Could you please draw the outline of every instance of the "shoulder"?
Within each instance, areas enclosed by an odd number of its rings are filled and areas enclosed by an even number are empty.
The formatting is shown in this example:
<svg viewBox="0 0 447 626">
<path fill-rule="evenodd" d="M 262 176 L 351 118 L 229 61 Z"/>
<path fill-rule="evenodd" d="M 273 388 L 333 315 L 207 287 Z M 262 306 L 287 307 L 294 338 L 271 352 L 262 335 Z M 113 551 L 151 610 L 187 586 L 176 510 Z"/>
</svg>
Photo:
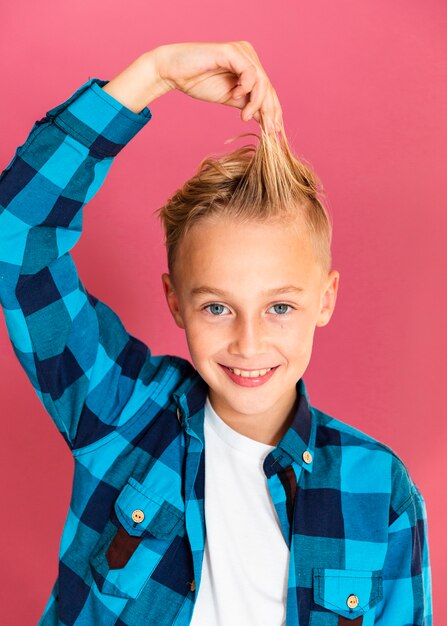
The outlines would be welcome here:
<svg viewBox="0 0 447 626">
<path fill-rule="evenodd" d="M 168 354 L 159 355 L 155 356 L 151 354 L 146 365 L 148 371 L 147 382 L 151 382 L 153 379 L 165 386 L 170 387 L 174 387 L 188 378 L 194 378 L 195 369 L 188 360 L 180 357 Z"/>
<path fill-rule="evenodd" d="M 171 386 L 176 387 L 180 384 L 184 385 L 186 381 L 189 381 L 191 386 L 195 384 L 200 377 L 197 371 L 191 363 L 186 359 L 179 356 L 167 354 L 163 356 L 166 370 L 166 376 L 170 381 Z"/>
<path fill-rule="evenodd" d="M 316 435 L 315 448 L 324 456 L 333 458 L 339 464 L 341 485 L 342 490 L 351 491 L 379 494 L 388 498 L 389 506 L 389 520 L 390 524 L 409 506 L 414 497 L 420 496 L 420 492 L 414 482 L 404 461 L 390 446 L 365 432 L 312 406 L 316 421 Z"/>
</svg>

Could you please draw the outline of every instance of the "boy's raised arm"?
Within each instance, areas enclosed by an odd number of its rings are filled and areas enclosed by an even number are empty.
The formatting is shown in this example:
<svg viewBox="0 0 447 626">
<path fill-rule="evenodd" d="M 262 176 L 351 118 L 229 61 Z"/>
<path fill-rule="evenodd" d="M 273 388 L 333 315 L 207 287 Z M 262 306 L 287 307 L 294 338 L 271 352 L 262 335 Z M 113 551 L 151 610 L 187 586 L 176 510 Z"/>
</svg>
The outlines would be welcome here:
<svg viewBox="0 0 447 626">
<path fill-rule="evenodd" d="M 93 78 L 81 86 L 68 100 L 49 111 L 44 118 L 36 122 L 24 144 L 18 148 L 12 160 L 0 176 L 0 297 L 11 342 L 18 358 L 43 403 L 70 447 L 82 447 L 104 436 L 125 419 L 119 413 L 132 394 L 143 371 L 146 379 L 154 372 L 157 360 L 150 359 L 150 352 L 144 344 L 129 335 L 114 312 L 87 292 L 79 277 L 70 252 L 82 233 L 82 210 L 100 188 L 116 155 L 151 118 L 151 111 L 146 106 L 138 113 L 130 110 L 100 88 L 108 82 Z"/>
</svg>

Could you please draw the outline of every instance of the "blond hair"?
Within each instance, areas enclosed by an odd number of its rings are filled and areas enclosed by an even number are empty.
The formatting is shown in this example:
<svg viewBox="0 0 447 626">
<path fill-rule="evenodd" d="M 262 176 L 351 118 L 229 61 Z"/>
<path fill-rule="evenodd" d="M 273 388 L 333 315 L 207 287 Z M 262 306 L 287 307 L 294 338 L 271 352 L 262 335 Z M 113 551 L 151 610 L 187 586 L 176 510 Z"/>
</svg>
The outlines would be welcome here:
<svg viewBox="0 0 447 626">
<path fill-rule="evenodd" d="M 266 133 L 261 125 L 261 137 L 255 133 L 245 133 L 226 141 L 225 143 L 244 136 L 252 135 L 259 138 L 258 145 L 249 144 L 220 156 L 208 156 L 201 161 L 195 175 L 186 181 L 167 201 L 165 205 L 156 211 L 164 229 L 169 273 L 173 274 L 179 244 L 192 226 L 201 220 L 218 216 L 229 217 L 244 221 L 261 221 L 278 220 L 296 223 L 296 216 L 300 217 L 299 223 L 304 224 L 313 244 L 316 258 L 324 274 L 329 273 L 332 261 L 331 252 L 332 226 L 329 214 L 322 200 L 323 190 L 320 181 L 310 166 L 292 154 L 283 129 L 278 133 Z"/>
</svg>

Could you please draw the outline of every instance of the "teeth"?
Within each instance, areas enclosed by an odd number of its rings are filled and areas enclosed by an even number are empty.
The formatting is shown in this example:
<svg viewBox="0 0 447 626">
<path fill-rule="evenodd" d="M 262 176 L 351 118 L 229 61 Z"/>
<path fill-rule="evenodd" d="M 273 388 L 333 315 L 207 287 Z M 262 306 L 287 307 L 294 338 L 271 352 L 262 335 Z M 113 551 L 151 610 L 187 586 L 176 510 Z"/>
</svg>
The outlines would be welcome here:
<svg viewBox="0 0 447 626">
<path fill-rule="evenodd" d="M 248 371 L 240 370 L 236 368 L 232 369 L 233 368 L 228 368 L 232 371 L 237 375 L 242 377 L 249 378 L 255 378 L 260 376 L 264 376 L 267 372 L 271 370 L 272 368 L 265 369 L 259 370 Z"/>
</svg>

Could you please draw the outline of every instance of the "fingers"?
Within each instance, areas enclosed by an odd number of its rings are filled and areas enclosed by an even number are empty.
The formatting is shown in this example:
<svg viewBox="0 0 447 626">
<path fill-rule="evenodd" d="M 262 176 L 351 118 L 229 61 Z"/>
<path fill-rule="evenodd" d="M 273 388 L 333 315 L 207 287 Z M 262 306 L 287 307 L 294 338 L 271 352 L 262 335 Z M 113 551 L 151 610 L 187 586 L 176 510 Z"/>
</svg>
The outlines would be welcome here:
<svg viewBox="0 0 447 626">
<path fill-rule="evenodd" d="M 274 105 L 274 124 L 276 132 L 279 132 L 283 127 L 283 114 L 279 99 L 276 91 L 271 84 L 271 88 Z"/>
<path fill-rule="evenodd" d="M 279 132 L 282 126 L 282 111 L 276 92 L 271 84 L 269 83 L 265 96 L 262 101 L 261 106 L 255 113 L 253 116 L 267 133 L 272 133 Z"/>
<path fill-rule="evenodd" d="M 242 99 L 244 95 L 250 98 L 241 111 L 241 121 L 247 121 L 253 117 L 261 124 L 266 132 L 278 132 L 282 126 L 282 111 L 277 94 L 261 64 L 258 56 L 249 42 L 241 41 L 224 44 L 224 64 L 234 73 L 238 76 L 238 85 L 233 89 L 232 97 Z"/>
<path fill-rule="evenodd" d="M 258 67 L 262 69 L 262 73 L 266 82 L 266 88 L 262 96 L 256 102 L 256 96 L 250 99 L 254 104 L 255 108 L 259 102 L 259 108 L 254 112 L 258 115 L 253 114 L 256 120 L 261 123 L 266 132 L 277 132 L 281 130 L 282 126 L 282 109 L 276 91 L 272 85 L 261 65 L 259 58 L 254 49 L 249 42 L 244 41 L 240 43 L 246 48 L 247 52 L 252 59 L 256 61 Z"/>
<path fill-rule="evenodd" d="M 273 88 L 269 83 L 269 87 L 266 96 L 263 101 L 260 112 L 261 112 L 261 122 L 264 129 L 267 133 L 273 133 L 277 131 L 275 126 L 277 115 L 277 110 L 276 112 L 277 104 L 275 98 L 273 94 Z"/>
<path fill-rule="evenodd" d="M 246 121 L 250 119 L 265 103 L 269 92 L 269 85 L 267 77 L 259 77 L 254 71 L 248 76 L 246 82 L 242 83 L 241 87 L 245 87 L 247 95 L 249 96 L 249 100 L 245 107 L 242 109 L 241 118 Z"/>
</svg>

